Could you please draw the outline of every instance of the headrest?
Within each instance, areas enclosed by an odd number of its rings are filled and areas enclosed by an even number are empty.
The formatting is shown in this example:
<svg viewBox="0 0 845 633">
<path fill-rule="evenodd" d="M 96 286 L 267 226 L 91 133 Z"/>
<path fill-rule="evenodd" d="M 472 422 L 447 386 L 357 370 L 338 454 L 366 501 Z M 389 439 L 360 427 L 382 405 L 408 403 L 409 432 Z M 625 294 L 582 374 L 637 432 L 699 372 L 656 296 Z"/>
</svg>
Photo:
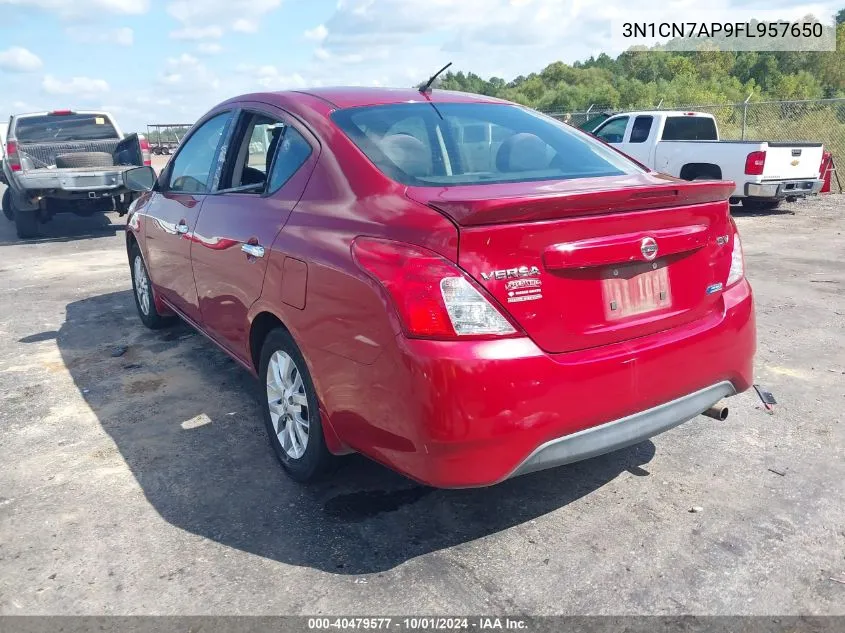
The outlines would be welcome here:
<svg viewBox="0 0 845 633">
<path fill-rule="evenodd" d="M 526 133 L 518 133 L 507 138 L 502 144 L 497 154 L 496 161 L 496 166 L 499 172 L 516 172 L 541 170 L 548 167 L 549 159 L 546 154 L 547 144 L 534 134 Z"/>
<path fill-rule="evenodd" d="M 431 175 L 432 170 L 430 153 L 423 142 L 410 135 L 401 133 L 385 136 L 380 143 L 381 149 L 386 156 L 404 172 L 414 177 L 423 177 Z"/>
</svg>

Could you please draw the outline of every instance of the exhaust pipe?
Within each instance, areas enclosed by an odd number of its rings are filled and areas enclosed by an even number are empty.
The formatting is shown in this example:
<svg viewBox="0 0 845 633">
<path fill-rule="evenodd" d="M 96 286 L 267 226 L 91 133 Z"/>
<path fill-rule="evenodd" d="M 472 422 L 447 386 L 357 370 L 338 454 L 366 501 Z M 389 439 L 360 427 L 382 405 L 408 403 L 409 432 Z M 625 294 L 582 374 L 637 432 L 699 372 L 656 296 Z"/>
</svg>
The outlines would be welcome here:
<svg viewBox="0 0 845 633">
<path fill-rule="evenodd" d="M 704 411 L 702 414 L 708 417 L 721 421 L 725 421 L 728 417 L 729 411 L 728 407 L 720 403 L 719 403 Z"/>
</svg>

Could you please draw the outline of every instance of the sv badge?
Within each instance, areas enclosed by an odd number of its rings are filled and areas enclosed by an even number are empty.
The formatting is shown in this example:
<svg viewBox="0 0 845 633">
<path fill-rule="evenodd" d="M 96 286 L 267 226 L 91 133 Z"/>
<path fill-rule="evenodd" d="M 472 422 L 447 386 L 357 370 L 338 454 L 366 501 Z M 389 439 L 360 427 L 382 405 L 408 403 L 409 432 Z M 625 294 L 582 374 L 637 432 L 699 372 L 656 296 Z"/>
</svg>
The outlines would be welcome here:
<svg viewBox="0 0 845 633">
<path fill-rule="evenodd" d="M 540 275 L 540 271 L 538 267 L 534 266 L 520 266 L 522 267 L 486 272 L 482 272 L 481 275 L 485 281 L 496 280 L 515 279 L 538 276 Z"/>
</svg>

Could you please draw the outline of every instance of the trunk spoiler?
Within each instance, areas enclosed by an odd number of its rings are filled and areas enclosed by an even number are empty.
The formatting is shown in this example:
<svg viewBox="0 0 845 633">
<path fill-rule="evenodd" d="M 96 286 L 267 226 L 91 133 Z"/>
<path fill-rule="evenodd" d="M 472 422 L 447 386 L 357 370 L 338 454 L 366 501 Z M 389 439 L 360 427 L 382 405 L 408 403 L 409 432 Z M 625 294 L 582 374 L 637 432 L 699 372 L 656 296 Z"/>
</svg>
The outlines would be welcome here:
<svg viewBox="0 0 845 633">
<path fill-rule="evenodd" d="M 409 187 L 407 194 L 410 198 L 434 208 L 462 226 L 540 221 L 580 216 L 634 211 L 666 207 L 683 206 L 712 202 L 727 201 L 736 185 L 729 181 L 683 181 L 655 174 L 595 179 L 591 182 L 565 181 L 548 184 L 542 182 L 441 188 Z"/>
</svg>

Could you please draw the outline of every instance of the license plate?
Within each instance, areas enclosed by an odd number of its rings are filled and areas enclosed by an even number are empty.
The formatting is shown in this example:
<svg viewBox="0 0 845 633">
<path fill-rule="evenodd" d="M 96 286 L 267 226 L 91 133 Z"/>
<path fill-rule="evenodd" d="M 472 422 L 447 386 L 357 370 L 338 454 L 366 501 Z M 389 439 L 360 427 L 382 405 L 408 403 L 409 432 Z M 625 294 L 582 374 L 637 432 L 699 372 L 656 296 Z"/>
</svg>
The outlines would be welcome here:
<svg viewBox="0 0 845 633">
<path fill-rule="evenodd" d="M 658 264 L 656 269 L 650 263 L 624 266 L 611 269 L 602 283 L 606 319 L 612 321 L 656 311 L 670 306 L 672 298 L 667 265 Z"/>
</svg>

